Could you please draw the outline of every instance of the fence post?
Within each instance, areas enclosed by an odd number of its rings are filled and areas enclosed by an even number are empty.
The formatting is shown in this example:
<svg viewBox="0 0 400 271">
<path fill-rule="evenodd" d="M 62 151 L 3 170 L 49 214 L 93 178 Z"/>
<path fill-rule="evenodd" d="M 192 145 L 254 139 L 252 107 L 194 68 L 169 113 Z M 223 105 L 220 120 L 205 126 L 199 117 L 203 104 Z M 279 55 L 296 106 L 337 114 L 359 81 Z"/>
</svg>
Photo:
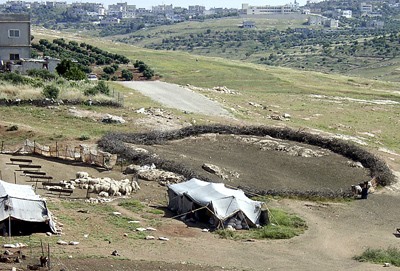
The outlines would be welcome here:
<svg viewBox="0 0 400 271">
<path fill-rule="evenodd" d="M 33 152 L 35 155 L 36 149 L 36 140 L 34 140 L 34 147 Z"/>
<path fill-rule="evenodd" d="M 56 142 L 56 156 L 58 159 L 58 142 Z"/>
<path fill-rule="evenodd" d="M 4 141 L 2 141 L 1 146 L 1 153 L 3 153 L 3 149 Z"/>
</svg>

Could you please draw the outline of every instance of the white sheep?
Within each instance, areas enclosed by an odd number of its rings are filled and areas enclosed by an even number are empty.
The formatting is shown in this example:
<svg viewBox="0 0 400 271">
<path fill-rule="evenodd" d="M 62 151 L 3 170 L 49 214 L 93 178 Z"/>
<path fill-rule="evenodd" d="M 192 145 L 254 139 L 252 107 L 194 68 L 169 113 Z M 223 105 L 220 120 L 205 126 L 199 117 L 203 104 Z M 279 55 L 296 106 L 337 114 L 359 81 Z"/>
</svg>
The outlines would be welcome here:
<svg viewBox="0 0 400 271">
<path fill-rule="evenodd" d="M 86 172 L 77 172 L 76 174 L 76 178 L 88 178 L 89 176 L 90 175 Z"/>
</svg>

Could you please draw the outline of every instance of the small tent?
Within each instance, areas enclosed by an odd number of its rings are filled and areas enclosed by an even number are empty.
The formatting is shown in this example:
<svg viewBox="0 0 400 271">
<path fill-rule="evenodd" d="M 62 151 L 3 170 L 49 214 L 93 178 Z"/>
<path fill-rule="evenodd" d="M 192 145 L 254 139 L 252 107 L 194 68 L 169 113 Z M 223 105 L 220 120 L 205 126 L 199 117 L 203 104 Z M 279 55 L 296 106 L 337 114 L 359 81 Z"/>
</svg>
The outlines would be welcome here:
<svg viewBox="0 0 400 271">
<path fill-rule="evenodd" d="M 0 234 L 10 231 L 11 232 L 31 233 L 37 231 L 51 231 L 56 234 L 54 222 L 52 220 L 50 212 L 47 208 L 46 201 L 38 195 L 36 195 L 33 189 L 30 185 L 21 185 L 9 183 L 0 180 Z"/>
<path fill-rule="evenodd" d="M 236 226 L 243 228 L 253 227 L 259 225 L 263 202 L 255 201 L 248 198 L 242 190 L 237 190 L 228 188 L 222 183 L 210 183 L 194 178 L 188 181 L 168 186 L 169 203 L 168 208 L 180 214 L 191 214 L 193 212 L 197 215 L 196 219 L 207 218 L 217 227 Z"/>
</svg>

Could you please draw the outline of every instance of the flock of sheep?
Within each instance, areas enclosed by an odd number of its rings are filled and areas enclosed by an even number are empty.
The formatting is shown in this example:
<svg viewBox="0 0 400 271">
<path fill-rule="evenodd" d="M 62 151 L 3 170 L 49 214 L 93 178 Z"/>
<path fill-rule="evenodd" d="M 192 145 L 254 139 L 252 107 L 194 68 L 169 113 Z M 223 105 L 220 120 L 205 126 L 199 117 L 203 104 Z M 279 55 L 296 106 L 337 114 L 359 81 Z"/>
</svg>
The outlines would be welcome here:
<svg viewBox="0 0 400 271">
<path fill-rule="evenodd" d="M 66 181 L 60 181 L 60 189 L 62 189 L 61 185 L 62 186 L 67 189 L 73 189 L 77 188 L 88 190 L 89 193 L 95 193 L 102 197 L 116 196 L 129 195 L 134 192 L 140 189 L 138 183 L 134 180 L 124 179 L 119 181 L 112 179 L 108 177 L 100 178 L 96 178 L 90 177 L 87 172 L 76 172 L 76 180 Z"/>
</svg>

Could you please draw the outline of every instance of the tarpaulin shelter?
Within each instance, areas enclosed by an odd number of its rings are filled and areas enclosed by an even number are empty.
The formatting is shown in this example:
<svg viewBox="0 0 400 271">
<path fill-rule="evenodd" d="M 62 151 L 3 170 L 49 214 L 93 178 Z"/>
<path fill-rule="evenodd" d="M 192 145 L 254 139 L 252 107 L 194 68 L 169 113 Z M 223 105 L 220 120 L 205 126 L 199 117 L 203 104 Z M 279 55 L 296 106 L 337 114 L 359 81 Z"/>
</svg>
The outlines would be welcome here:
<svg viewBox="0 0 400 271">
<path fill-rule="evenodd" d="M 33 189 L 30 185 L 21 185 L 9 183 L 0 180 L 0 229 L 6 227 L 10 230 L 10 226 L 12 231 L 17 230 L 24 232 L 32 232 L 36 230 L 56 232 L 55 226 L 50 213 L 47 208 L 46 201 L 38 195 L 36 195 Z"/>
<path fill-rule="evenodd" d="M 248 198 L 242 190 L 237 190 L 228 188 L 222 183 L 210 183 L 194 178 L 188 181 L 168 186 L 169 203 L 168 208 L 180 214 L 184 214 L 193 211 L 201 209 L 205 209 L 209 212 L 208 216 L 218 223 L 215 223 L 216 226 L 221 227 L 231 218 L 235 216 L 239 216 L 243 222 L 249 226 L 257 226 L 260 222 L 260 214 L 261 216 L 263 202 L 255 201 Z"/>
</svg>

